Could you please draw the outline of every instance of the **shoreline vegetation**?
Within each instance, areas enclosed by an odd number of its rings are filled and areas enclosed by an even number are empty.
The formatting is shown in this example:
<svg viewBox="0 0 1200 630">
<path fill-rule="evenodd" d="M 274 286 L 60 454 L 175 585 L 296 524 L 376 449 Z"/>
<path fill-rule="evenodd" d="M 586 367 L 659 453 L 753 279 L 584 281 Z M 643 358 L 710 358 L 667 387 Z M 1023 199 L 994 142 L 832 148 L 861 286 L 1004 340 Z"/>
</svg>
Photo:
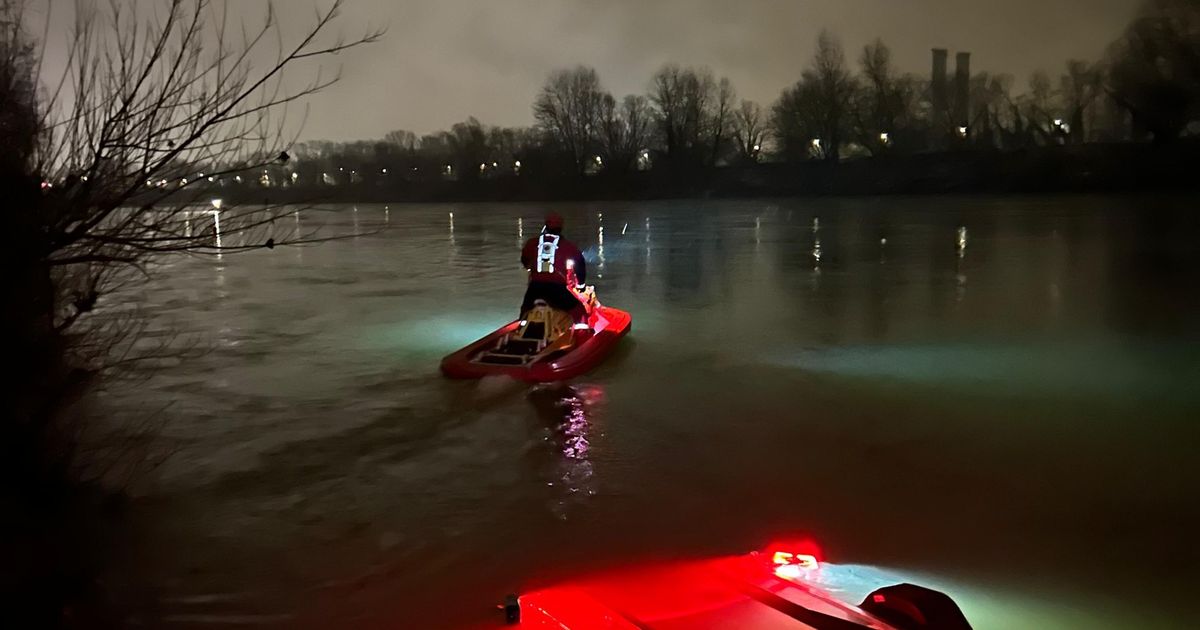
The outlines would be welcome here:
<svg viewBox="0 0 1200 630">
<path fill-rule="evenodd" d="M 187 197 L 201 204 L 212 198 L 251 203 L 454 201 L 523 201 L 958 193 L 1128 192 L 1147 190 L 1195 190 L 1200 154 L 1200 7 L 1193 0 L 1145 0 L 1124 32 L 1095 60 L 1068 59 L 1056 72 L 1039 71 L 1026 78 L 972 69 L 973 52 L 933 47 L 928 72 L 904 72 L 894 63 L 891 49 L 881 38 L 847 52 L 834 32 L 821 32 L 811 58 L 797 61 L 796 80 L 768 104 L 740 98 L 733 80 L 705 67 L 666 63 L 648 77 L 643 91 L 623 95 L 609 91 L 595 68 L 583 64 L 553 69 L 531 100 L 532 125 L 494 126 L 472 117 L 427 135 L 397 128 L 375 139 L 351 141 L 312 140 L 289 143 L 278 162 L 249 165 L 198 156 L 163 175 L 146 175 L 135 196 L 149 200 Z"/>
<path fill-rule="evenodd" d="M 769 163 L 689 169 L 683 172 L 666 169 L 620 173 L 531 177 L 512 174 L 495 178 L 460 181 L 365 180 L 338 186 L 296 186 L 273 188 L 228 183 L 199 190 L 198 202 L 210 197 L 245 204 L 413 202 L 524 202 L 786 197 L 938 194 L 1125 193 L 1148 192 L 1200 192 L 1200 142 L 1187 141 L 1168 145 L 1117 143 L 1032 148 L 1013 152 L 962 151 L 868 158 L 839 162 Z"/>
</svg>

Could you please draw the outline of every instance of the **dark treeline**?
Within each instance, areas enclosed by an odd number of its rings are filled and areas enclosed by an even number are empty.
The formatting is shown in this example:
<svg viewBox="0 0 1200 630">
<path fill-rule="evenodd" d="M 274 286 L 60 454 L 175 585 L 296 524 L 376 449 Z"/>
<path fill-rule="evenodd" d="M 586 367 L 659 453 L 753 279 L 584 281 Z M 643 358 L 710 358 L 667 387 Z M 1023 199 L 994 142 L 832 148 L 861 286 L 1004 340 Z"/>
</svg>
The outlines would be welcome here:
<svg viewBox="0 0 1200 630">
<path fill-rule="evenodd" d="M 1045 172 L 1075 172 L 1074 184 L 1083 179 L 1114 186 L 1108 172 L 1134 179 L 1121 165 L 1132 158 L 1168 179 L 1160 169 L 1196 152 L 1185 148 L 1200 132 L 1200 4 L 1195 0 L 1150 0 L 1100 61 L 1069 60 L 1056 76 L 1039 70 L 1020 87 L 1012 75 L 969 72 L 969 57 L 960 53 L 953 76 L 945 76 L 945 51 L 936 51 L 932 76 L 900 73 L 892 63 L 891 49 L 880 39 L 849 56 L 832 33 L 821 34 L 813 57 L 773 104 L 764 105 L 738 98 L 733 82 L 707 69 L 666 64 L 649 79 L 647 93 L 617 97 L 606 90 L 596 70 L 582 65 L 552 72 L 531 105 L 536 124 L 529 127 L 493 127 L 472 118 L 423 137 L 401 129 L 374 141 L 338 142 L 314 141 L 297 144 L 290 163 L 265 169 L 255 180 L 222 182 L 253 195 L 300 195 L 373 199 L 464 197 L 652 196 L 656 194 L 728 194 L 979 189 L 1054 189 Z M 821 163 L 847 166 L 842 188 L 831 188 Z M 992 154 L 966 161 L 929 155 L 964 152 Z M 1136 144 L 1177 145 L 1163 153 L 1119 145 Z M 930 183 L 926 166 L 935 166 L 945 181 Z M 815 187 L 797 186 L 807 172 Z M 966 172 L 964 164 L 988 168 Z M 851 160 L 870 164 L 847 167 Z"/>
</svg>

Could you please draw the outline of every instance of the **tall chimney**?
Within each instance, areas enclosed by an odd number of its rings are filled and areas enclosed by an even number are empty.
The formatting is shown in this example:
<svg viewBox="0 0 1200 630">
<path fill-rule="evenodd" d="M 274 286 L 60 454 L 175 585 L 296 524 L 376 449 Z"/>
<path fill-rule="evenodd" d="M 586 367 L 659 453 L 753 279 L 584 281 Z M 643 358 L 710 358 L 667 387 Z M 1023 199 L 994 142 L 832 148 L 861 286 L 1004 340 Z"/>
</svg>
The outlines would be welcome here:
<svg viewBox="0 0 1200 630">
<path fill-rule="evenodd" d="M 931 97 L 933 109 L 936 115 L 944 115 L 948 110 L 947 93 L 947 67 L 948 53 L 946 49 L 936 48 L 932 49 L 933 59 L 931 90 Z"/>
<path fill-rule="evenodd" d="M 955 124 L 961 126 L 968 126 L 970 122 L 969 94 L 970 88 L 970 52 L 959 52 L 956 56 L 955 99 Z"/>
</svg>

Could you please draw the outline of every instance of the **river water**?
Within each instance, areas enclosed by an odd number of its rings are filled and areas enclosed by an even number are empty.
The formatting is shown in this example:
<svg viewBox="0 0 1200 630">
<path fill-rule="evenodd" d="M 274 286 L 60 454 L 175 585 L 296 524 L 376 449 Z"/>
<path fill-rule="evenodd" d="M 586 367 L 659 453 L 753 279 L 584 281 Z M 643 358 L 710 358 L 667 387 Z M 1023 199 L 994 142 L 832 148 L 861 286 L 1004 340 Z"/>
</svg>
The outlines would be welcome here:
<svg viewBox="0 0 1200 630">
<path fill-rule="evenodd" d="M 658 559 L 746 551 L 780 535 L 810 535 L 830 560 L 878 577 L 929 584 L 953 595 L 977 628 L 1195 627 L 1189 605 L 1197 585 L 1200 416 L 1200 224 L 1193 199 L 943 197 L 776 201 L 688 201 L 558 205 L 362 205 L 300 211 L 278 227 L 356 236 L 312 246 L 171 261 L 119 300 L 140 305 L 155 327 L 207 350 L 111 390 L 105 401 L 128 417 L 158 417 L 171 458 L 134 485 L 133 538 L 113 570 L 154 601 L 138 618 L 166 627 L 455 627 L 488 622 L 501 596 L 588 570 Z M 601 302 L 631 311 L 634 329 L 604 366 L 564 387 L 531 387 L 504 380 L 453 382 L 439 377 L 438 359 L 513 318 L 524 286 L 517 250 L 551 207 L 566 216 L 566 235 L 586 250 Z"/>
</svg>

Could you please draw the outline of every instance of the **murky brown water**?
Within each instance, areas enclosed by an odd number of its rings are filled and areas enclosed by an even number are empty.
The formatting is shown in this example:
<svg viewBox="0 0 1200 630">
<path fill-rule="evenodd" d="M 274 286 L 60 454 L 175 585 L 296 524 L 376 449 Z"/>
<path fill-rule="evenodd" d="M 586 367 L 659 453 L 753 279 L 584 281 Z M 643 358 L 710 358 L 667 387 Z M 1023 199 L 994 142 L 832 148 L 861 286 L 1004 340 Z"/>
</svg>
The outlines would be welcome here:
<svg viewBox="0 0 1200 630">
<path fill-rule="evenodd" d="M 601 300 L 632 312 L 634 330 L 608 364 L 566 387 L 531 388 L 505 381 L 449 382 L 436 373 L 439 358 L 511 318 L 524 288 L 516 248 L 536 230 L 544 207 L 509 205 L 351 206 L 299 214 L 298 222 L 336 232 L 387 226 L 381 233 L 309 247 L 173 262 L 137 298 L 162 322 L 214 345 L 207 355 L 164 369 L 134 391 L 115 392 L 110 404 L 145 412 L 169 403 L 166 441 L 179 449 L 135 502 L 136 543 L 115 570 L 149 588 L 156 605 L 142 616 L 167 627 L 450 627 L 489 620 L 501 595 L 584 569 L 653 557 L 741 551 L 785 532 L 806 532 L 822 542 L 833 561 L 876 567 L 944 589 L 957 598 L 977 628 L 1191 627 L 1187 603 L 1197 583 L 1200 403 L 1200 256 L 1195 201 L 1063 197 L 629 203 L 554 207 L 567 217 L 567 234 L 587 249 Z"/>
</svg>

